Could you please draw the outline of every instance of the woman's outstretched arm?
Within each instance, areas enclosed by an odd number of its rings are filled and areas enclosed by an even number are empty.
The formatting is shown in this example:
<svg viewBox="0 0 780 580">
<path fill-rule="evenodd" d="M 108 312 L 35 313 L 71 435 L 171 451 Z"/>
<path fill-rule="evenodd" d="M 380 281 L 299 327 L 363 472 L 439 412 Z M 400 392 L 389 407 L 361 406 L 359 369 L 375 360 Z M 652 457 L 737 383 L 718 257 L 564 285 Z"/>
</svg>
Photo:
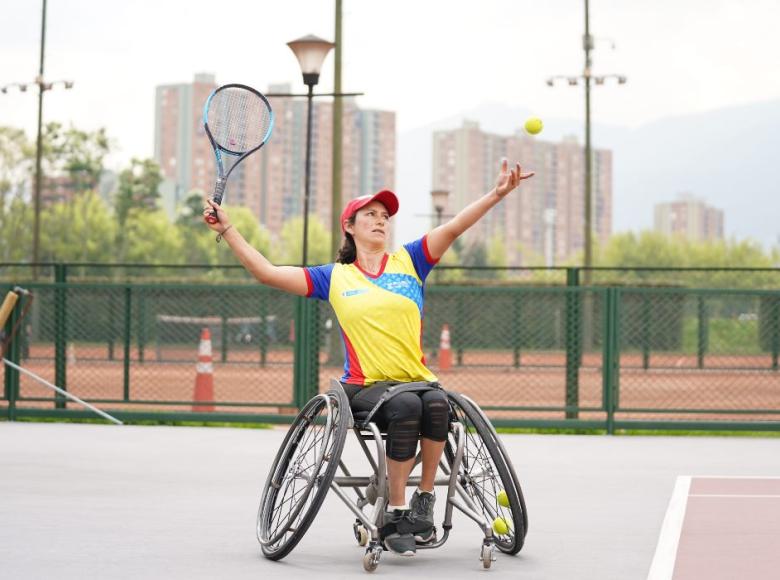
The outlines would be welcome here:
<svg viewBox="0 0 780 580">
<path fill-rule="evenodd" d="M 500 171 L 496 182 L 496 186 L 482 197 L 468 205 L 449 221 L 437 227 L 427 234 L 427 249 L 433 259 L 438 260 L 456 239 L 483 217 L 490 209 L 501 201 L 508 193 L 517 188 L 521 181 L 533 176 L 535 172 L 522 173 L 519 162 L 512 170 L 508 170 L 508 163 L 505 158 L 501 164 Z"/>
<path fill-rule="evenodd" d="M 204 210 L 204 220 L 215 210 L 219 221 L 213 224 L 206 222 L 211 229 L 221 235 L 223 240 L 227 242 L 233 252 L 246 269 L 261 283 L 293 294 L 306 296 L 309 290 L 306 276 L 303 268 L 292 266 L 276 266 L 246 241 L 238 230 L 232 225 L 226 212 L 209 198 L 205 200 L 208 206 Z"/>
</svg>

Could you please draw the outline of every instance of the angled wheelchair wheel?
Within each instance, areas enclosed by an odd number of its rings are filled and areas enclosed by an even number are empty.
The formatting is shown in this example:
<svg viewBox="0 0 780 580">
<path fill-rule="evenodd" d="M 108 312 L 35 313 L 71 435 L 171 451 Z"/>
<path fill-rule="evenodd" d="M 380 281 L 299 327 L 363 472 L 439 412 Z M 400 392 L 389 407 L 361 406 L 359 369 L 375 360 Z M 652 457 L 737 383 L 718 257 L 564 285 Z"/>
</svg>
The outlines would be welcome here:
<svg viewBox="0 0 780 580">
<path fill-rule="evenodd" d="M 494 536 L 497 547 L 504 553 L 515 554 L 521 550 L 525 539 L 526 523 L 525 508 L 517 478 L 497 443 L 495 432 L 486 420 L 470 401 L 458 394 L 447 392 L 453 419 L 463 424 L 465 435 L 465 448 L 461 466 L 459 479 L 471 499 L 489 522 L 494 522 L 499 518 L 503 519 L 507 528 L 506 533 L 498 533 L 494 526 Z M 452 432 L 445 445 L 445 455 L 450 466 L 454 463 L 457 443 Z"/>
<path fill-rule="evenodd" d="M 278 560 L 290 553 L 304 535 L 314 519 L 327 493 L 339 463 L 347 432 L 350 414 L 348 401 L 343 392 L 330 391 L 313 397 L 302 409 L 290 427 L 271 468 L 262 496 L 257 518 L 257 535 L 263 554 L 269 559 Z"/>
<path fill-rule="evenodd" d="M 527 535 L 529 527 L 528 520 L 528 513 L 524 497 L 519 479 L 506 450 L 497 433 L 494 427 L 485 414 L 471 399 L 464 395 L 460 395 L 466 402 L 471 404 L 472 408 L 479 414 L 488 428 L 504 460 L 508 467 L 508 471 L 514 482 L 516 493 L 521 506 L 523 518 L 523 526 L 524 536 Z"/>
</svg>

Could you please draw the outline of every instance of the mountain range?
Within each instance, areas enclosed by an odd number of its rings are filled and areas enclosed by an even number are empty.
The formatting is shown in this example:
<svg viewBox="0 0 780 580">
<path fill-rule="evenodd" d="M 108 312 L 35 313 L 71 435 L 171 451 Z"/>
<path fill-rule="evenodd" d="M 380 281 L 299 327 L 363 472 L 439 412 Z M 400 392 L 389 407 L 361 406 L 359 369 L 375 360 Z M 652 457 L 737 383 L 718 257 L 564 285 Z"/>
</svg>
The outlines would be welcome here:
<svg viewBox="0 0 780 580">
<path fill-rule="evenodd" d="M 780 99 L 686 115 L 665 118 L 633 128 L 598 124 L 592 126 L 592 146 L 613 150 L 613 233 L 632 230 L 652 229 L 654 204 L 673 200 L 681 193 L 689 193 L 724 211 L 725 232 L 728 238 L 752 239 L 767 247 L 780 244 L 780 182 L 775 173 L 780 163 Z M 461 113 L 399 134 L 398 144 L 397 189 L 402 202 L 397 239 L 404 241 L 422 234 L 431 224 L 430 192 L 432 179 L 432 136 L 434 131 L 459 128 L 465 120 L 477 121 L 485 132 L 507 135 L 516 132 L 531 112 L 525 108 L 489 103 Z M 544 119 L 545 128 L 538 138 L 554 142 L 575 134 L 583 142 L 583 121 L 569 119 Z"/>
</svg>

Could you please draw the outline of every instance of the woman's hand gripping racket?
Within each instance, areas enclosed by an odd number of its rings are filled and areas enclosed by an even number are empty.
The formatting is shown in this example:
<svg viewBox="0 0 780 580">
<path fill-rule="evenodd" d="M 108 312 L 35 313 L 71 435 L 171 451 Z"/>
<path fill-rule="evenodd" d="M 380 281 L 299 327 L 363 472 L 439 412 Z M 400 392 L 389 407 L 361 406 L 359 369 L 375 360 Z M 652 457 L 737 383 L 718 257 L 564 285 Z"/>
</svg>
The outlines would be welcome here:
<svg viewBox="0 0 780 580">
<path fill-rule="evenodd" d="M 247 86 L 239 84 L 229 84 L 216 88 L 205 102 L 203 118 L 205 131 L 213 147 L 216 159 L 217 177 L 214 193 L 212 199 L 217 204 L 221 204 L 227 180 L 231 172 L 240 162 L 263 146 L 271 136 L 274 123 L 274 115 L 268 100 L 259 92 Z M 215 211 L 205 219 L 211 224 L 217 223 L 218 219 Z"/>
</svg>

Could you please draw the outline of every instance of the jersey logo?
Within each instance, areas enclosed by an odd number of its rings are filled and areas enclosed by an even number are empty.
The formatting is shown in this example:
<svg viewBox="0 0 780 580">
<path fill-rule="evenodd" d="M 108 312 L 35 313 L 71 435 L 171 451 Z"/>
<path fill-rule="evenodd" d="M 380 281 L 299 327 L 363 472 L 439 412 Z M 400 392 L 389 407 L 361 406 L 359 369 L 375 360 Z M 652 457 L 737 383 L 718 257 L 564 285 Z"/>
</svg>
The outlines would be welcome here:
<svg viewBox="0 0 780 580">
<path fill-rule="evenodd" d="M 370 290 L 367 288 L 363 288 L 361 289 L 347 290 L 343 292 L 342 291 L 342 296 L 345 297 L 350 297 L 366 293 Z"/>
</svg>

